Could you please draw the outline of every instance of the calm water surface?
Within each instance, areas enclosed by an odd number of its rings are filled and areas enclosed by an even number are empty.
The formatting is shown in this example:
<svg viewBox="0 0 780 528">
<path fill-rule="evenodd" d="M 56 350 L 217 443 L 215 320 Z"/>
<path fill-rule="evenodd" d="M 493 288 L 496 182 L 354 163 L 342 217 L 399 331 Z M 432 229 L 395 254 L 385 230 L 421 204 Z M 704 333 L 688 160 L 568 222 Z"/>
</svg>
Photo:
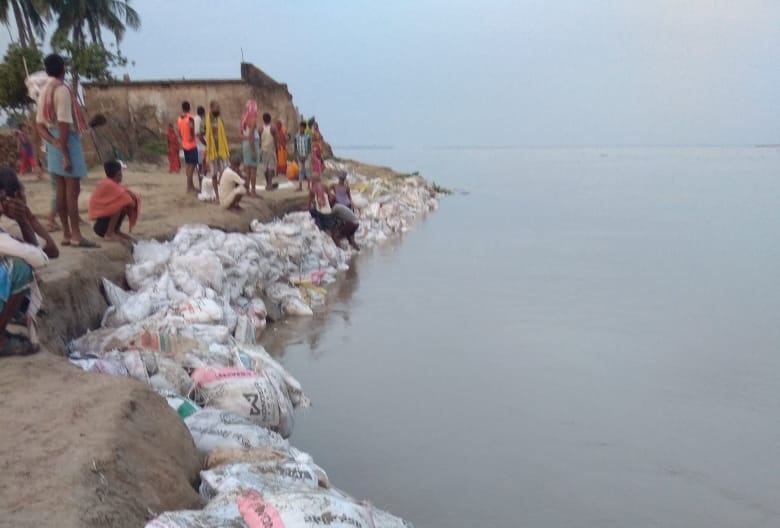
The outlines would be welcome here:
<svg viewBox="0 0 780 528">
<path fill-rule="evenodd" d="M 311 453 L 338 486 L 425 527 L 482 526 L 597 527 L 778 527 L 780 520 L 780 152 L 772 149 L 710 149 L 669 149 L 361 150 L 338 154 L 407 170 L 420 170 L 427 178 L 471 193 L 443 199 L 441 208 L 397 242 L 361 256 L 332 294 L 328 314 L 277 326 L 266 343 L 300 380 L 316 405 L 299 416 L 292 442 Z"/>
</svg>

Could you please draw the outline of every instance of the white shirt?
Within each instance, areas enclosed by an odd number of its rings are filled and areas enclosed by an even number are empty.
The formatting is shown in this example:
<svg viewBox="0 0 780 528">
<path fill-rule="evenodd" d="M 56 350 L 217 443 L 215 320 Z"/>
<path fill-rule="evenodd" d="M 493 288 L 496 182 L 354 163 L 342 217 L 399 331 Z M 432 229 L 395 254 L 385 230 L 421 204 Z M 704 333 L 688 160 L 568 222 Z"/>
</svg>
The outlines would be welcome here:
<svg viewBox="0 0 780 528">
<path fill-rule="evenodd" d="M 10 257 L 16 257 L 22 259 L 34 268 L 40 268 L 48 263 L 48 256 L 39 248 L 30 244 L 18 241 L 6 232 L 0 232 L 0 255 Z"/>
<path fill-rule="evenodd" d="M 235 171 L 228 167 L 224 169 L 220 178 L 219 185 L 219 197 L 221 202 L 225 199 L 234 191 L 236 187 L 244 186 L 245 182 Z"/>
<path fill-rule="evenodd" d="M 43 124 L 50 128 L 57 126 L 57 123 L 48 122 L 43 113 L 44 109 L 44 98 L 49 97 L 50 91 L 54 89 L 54 106 L 57 122 L 73 124 L 73 113 L 72 102 L 70 92 L 66 86 L 62 84 L 56 88 L 52 88 L 52 83 L 60 83 L 56 78 L 50 78 L 49 82 L 41 92 L 40 96 L 37 102 L 36 117 L 36 122 Z"/>
<path fill-rule="evenodd" d="M 201 150 L 205 149 L 205 143 L 200 141 L 199 136 L 203 132 L 205 137 L 205 128 L 202 129 L 203 125 L 203 118 L 196 114 L 194 117 L 194 129 L 196 137 L 197 149 Z"/>
<path fill-rule="evenodd" d="M 264 125 L 262 131 L 261 136 L 261 150 L 264 152 L 275 152 L 275 146 L 271 125 Z"/>
</svg>

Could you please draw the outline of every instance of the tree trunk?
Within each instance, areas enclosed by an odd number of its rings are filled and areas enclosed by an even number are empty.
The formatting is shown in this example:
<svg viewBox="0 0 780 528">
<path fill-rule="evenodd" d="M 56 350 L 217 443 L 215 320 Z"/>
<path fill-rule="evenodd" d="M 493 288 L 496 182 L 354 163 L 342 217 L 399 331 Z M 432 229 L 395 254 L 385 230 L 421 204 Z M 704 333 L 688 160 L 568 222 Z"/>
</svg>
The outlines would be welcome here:
<svg viewBox="0 0 780 528">
<path fill-rule="evenodd" d="M 24 17 L 29 38 L 31 47 L 37 50 L 37 44 L 30 17 L 26 12 Z"/>
<path fill-rule="evenodd" d="M 17 27 L 20 43 L 22 47 L 27 47 L 28 45 L 27 33 L 22 12 L 17 0 L 11 0 L 11 3 Z"/>
</svg>

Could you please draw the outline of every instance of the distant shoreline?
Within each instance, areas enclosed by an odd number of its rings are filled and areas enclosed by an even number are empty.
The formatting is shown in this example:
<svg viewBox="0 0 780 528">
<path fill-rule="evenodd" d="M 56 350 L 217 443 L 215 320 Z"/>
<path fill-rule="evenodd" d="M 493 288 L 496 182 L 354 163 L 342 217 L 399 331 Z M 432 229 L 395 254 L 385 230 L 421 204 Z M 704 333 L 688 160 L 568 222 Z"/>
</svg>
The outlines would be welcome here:
<svg viewBox="0 0 780 528">
<path fill-rule="evenodd" d="M 416 147 L 406 146 L 398 147 L 390 145 L 346 145 L 334 146 L 335 149 L 352 150 L 393 150 L 397 148 L 418 148 L 422 150 L 503 150 L 526 149 L 646 149 L 661 149 L 676 148 L 680 149 L 691 148 L 780 148 L 780 144 L 756 144 L 734 145 L 694 145 L 689 145 L 424 145 Z"/>
<path fill-rule="evenodd" d="M 391 150 L 395 148 L 393 146 L 375 145 L 342 145 L 338 146 L 333 146 L 334 149 L 355 150 Z"/>
</svg>

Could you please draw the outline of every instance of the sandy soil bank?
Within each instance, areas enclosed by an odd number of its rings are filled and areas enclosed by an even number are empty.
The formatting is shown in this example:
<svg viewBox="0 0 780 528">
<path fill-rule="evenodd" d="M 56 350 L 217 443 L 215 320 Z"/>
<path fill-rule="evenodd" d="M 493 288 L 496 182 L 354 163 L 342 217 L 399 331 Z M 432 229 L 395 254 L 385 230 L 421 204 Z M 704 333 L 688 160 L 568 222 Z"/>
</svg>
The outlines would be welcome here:
<svg viewBox="0 0 780 528">
<path fill-rule="evenodd" d="M 0 423 L 0 527 L 139 527 L 156 512 L 192 508 L 199 499 L 193 485 L 201 465 L 187 430 L 160 396 L 134 380 L 80 372 L 62 357 L 66 341 L 98 325 L 106 305 L 99 287 L 101 276 L 123 285 L 125 264 L 130 257 L 130 250 L 118 244 L 103 243 L 102 248 L 92 250 L 61 248 L 61 258 L 52 261 L 42 274 L 45 312 L 39 321 L 45 350 L 28 358 L 0 358 L 0 397 L 4 403 Z M 170 239 L 182 223 L 203 223 L 229 231 L 246 231 L 252 219 L 268 220 L 305 205 L 305 194 L 283 189 L 265 194 L 264 199 L 246 199 L 244 213 L 228 212 L 184 194 L 184 175 L 170 175 L 157 169 L 131 170 L 125 171 L 125 183 L 142 193 L 142 215 L 134 235 L 138 238 Z M 24 176 L 29 204 L 34 213 L 45 219 L 51 199 L 50 183 L 36 181 L 34 176 Z M 103 175 L 95 171 L 84 183 L 80 205 L 85 220 L 89 193 Z M 392 171 L 361 166 L 360 172 L 391 176 Z M 96 239 L 90 228 L 85 226 L 89 238 Z M 58 242 L 62 233 L 53 233 Z"/>
<path fill-rule="evenodd" d="M 98 287 L 102 276 L 123 285 L 125 263 L 130 259 L 130 250 L 120 244 L 102 242 L 101 248 L 89 250 L 61 247 L 61 257 L 52 261 L 41 274 L 43 292 L 46 299 L 45 309 L 47 313 L 41 318 L 41 335 L 51 352 L 60 353 L 66 342 L 98 324 L 106 305 Z M 265 193 L 263 199 L 244 199 L 244 212 L 226 211 L 215 205 L 201 202 L 194 196 L 184 194 L 184 174 L 169 174 L 158 169 L 136 170 L 130 169 L 124 172 L 124 183 L 142 194 L 141 218 L 132 235 L 139 239 L 170 239 L 180 226 L 189 223 L 202 223 L 229 231 L 246 231 L 252 219 L 268 220 L 305 206 L 305 194 L 286 189 Z M 50 206 L 51 194 L 49 181 L 39 182 L 32 176 L 25 176 L 25 181 L 30 209 L 44 221 Z M 90 192 L 104 175 L 94 170 L 82 186 L 80 205 L 83 219 L 88 221 L 87 208 Z M 93 234 L 91 224 L 82 227 L 84 234 L 93 241 L 101 241 Z M 63 233 L 54 232 L 55 241 L 60 242 Z"/>
<path fill-rule="evenodd" d="M 189 432 L 165 400 L 132 379 L 84 373 L 62 359 L 46 352 L 24 358 L 4 358 L 0 363 L 0 391 L 3 401 L 0 429 L 0 526 L 17 528 L 49 526 L 66 527 L 141 527 L 151 511 L 162 511 L 200 503 L 192 484 L 197 480 L 200 462 Z"/>
</svg>

